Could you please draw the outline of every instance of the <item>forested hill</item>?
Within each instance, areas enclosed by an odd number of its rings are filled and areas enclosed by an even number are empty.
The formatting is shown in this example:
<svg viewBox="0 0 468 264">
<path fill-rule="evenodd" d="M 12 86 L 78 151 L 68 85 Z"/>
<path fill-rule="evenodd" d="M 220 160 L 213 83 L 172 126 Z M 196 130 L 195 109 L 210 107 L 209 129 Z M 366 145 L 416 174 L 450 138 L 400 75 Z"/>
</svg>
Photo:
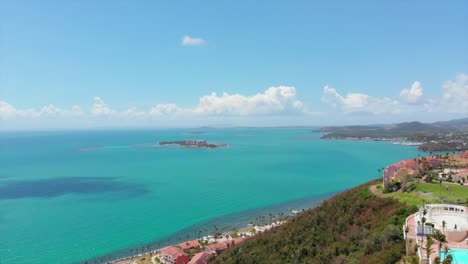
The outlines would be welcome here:
<svg viewBox="0 0 468 264">
<path fill-rule="evenodd" d="M 287 223 L 250 239 L 240 245 L 230 248 L 215 259 L 212 263 L 351 263 L 396 263 L 405 253 L 405 244 L 403 240 L 402 227 L 405 218 L 418 209 L 390 199 L 377 198 L 368 191 L 369 183 L 338 195 L 324 202 L 318 207 L 308 210 L 293 218 Z"/>
<path fill-rule="evenodd" d="M 430 123 L 412 122 L 384 125 L 352 126 L 343 126 L 323 127 L 318 131 L 327 133 L 320 138 L 324 139 L 364 139 L 401 141 L 420 142 L 419 149 L 423 151 L 459 151 L 468 150 L 468 118 Z"/>
</svg>

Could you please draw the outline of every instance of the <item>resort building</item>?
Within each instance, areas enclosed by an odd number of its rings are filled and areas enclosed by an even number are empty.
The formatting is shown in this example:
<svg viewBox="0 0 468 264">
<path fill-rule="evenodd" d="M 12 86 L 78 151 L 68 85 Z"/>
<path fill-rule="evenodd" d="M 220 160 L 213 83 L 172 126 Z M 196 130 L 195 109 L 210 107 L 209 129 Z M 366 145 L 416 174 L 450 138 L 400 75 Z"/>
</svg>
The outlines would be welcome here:
<svg viewBox="0 0 468 264">
<path fill-rule="evenodd" d="M 397 181 L 401 181 L 403 179 L 408 176 L 414 176 L 418 173 L 419 169 L 419 166 L 417 162 L 413 159 L 407 159 L 409 160 L 404 160 L 393 164 L 384 169 L 383 184 L 384 188 L 388 188 L 388 183 Z"/>
<path fill-rule="evenodd" d="M 211 254 L 218 254 L 224 250 L 227 249 L 228 245 L 227 244 L 223 242 L 220 242 L 218 243 L 206 246 L 205 249 L 205 251 Z"/>
<path fill-rule="evenodd" d="M 434 229 L 440 230 L 447 237 L 447 241 L 458 242 L 464 241 L 467 237 L 468 233 L 468 208 L 464 206 L 445 204 L 428 204 L 421 208 L 417 214 L 417 218 L 422 224 L 422 218 L 425 217 L 426 219 L 426 224 L 429 223 L 434 225 Z M 424 208 L 426 210 L 426 214 L 424 217 Z"/>
<path fill-rule="evenodd" d="M 172 246 L 169 246 L 161 250 L 161 258 L 163 262 L 170 264 L 185 264 L 189 262 L 189 256 L 182 250 L 176 247 Z"/>
<path fill-rule="evenodd" d="M 184 250 L 189 250 L 194 248 L 198 248 L 202 246 L 201 245 L 197 240 L 191 240 L 193 241 L 189 241 L 183 242 L 177 245 L 180 247 Z"/>
<path fill-rule="evenodd" d="M 192 139 L 188 139 L 190 140 L 185 140 L 184 143 L 185 145 L 198 146 L 205 146 L 207 145 L 207 141 L 205 140 L 200 140 Z"/>
<path fill-rule="evenodd" d="M 187 263 L 190 264 L 204 264 L 208 263 L 210 256 L 213 255 L 207 252 L 201 252 L 196 254 L 195 254 L 193 258 Z"/>
<path fill-rule="evenodd" d="M 428 236 L 434 234 L 436 230 L 440 231 L 446 238 L 448 248 L 455 250 L 452 252 L 464 252 L 468 251 L 468 207 L 458 205 L 446 204 L 427 204 L 419 209 L 415 214 L 411 215 L 406 219 L 404 227 L 404 236 L 406 240 L 411 239 L 415 241 L 418 245 L 418 253 L 421 263 L 431 263 L 436 257 L 440 257 L 435 244 L 431 250 L 432 254 L 428 260 L 427 256 L 427 248 L 425 247 Z"/>
</svg>

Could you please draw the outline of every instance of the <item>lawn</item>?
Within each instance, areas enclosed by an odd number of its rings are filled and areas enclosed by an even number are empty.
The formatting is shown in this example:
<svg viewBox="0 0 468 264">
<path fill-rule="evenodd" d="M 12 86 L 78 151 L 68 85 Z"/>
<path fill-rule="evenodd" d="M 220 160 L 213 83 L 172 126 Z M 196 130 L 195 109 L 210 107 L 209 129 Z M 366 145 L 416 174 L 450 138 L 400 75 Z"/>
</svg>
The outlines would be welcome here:
<svg viewBox="0 0 468 264">
<path fill-rule="evenodd" d="M 416 185 L 416 191 L 433 194 L 432 195 L 437 197 L 446 201 L 465 203 L 468 198 L 468 187 L 457 184 L 449 183 L 436 184 L 432 183 L 421 182 Z M 450 187 L 451 190 L 449 192 L 447 187 Z"/>
<path fill-rule="evenodd" d="M 398 200 L 407 204 L 418 206 L 429 203 L 461 203 L 467 205 L 468 197 L 468 187 L 459 185 L 460 184 L 446 183 L 439 184 L 437 183 L 431 183 L 422 182 L 418 183 L 415 183 L 416 189 L 410 192 L 402 192 L 401 190 L 396 192 L 385 194 L 380 193 L 379 196 L 385 197 L 394 198 Z M 446 186 L 450 186 L 451 190 L 449 193 Z M 381 187 L 380 189 L 377 189 L 378 193 L 382 191 Z"/>
</svg>

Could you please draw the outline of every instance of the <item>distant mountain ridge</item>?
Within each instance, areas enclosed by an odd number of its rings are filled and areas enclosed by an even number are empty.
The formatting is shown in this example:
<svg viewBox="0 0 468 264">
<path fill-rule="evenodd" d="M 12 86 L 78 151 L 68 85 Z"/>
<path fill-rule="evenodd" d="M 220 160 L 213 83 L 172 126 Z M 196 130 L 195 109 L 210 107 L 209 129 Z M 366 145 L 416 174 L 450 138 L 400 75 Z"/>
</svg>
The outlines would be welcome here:
<svg viewBox="0 0 468 264">
<path fill-rule="evenodd" d="M 468 130 L 468 116 L 467 118 L 457 119 L 446 121 L 441 121 L 432 123 L 433 126 L 444 127 L 449 127 L 453 129 Z"/>
<path fill-rule="evenodd" d="M 431 123 L 424 123 L 416 121 L 384 125 L 340 126 L 322 127 L 319 131 L 328 133 L 320 138 L 324 139 L 352 139 L 365 140 L 367 139 L 389 141 L 387 140 L 400 141 L 406 141 L 421 142 L 419 149 L 425 151 L 459 151 L 468 149 L 468 118 L 464 118 L 446 121 L 442 121 Z"/>
<path fill-rule="evenodd" d="M 330 126 L 324 127 L 319 130 L 322 132 L 353 131 L 388 131 L 395 132 L 399 131 L 412 132 L 446 132 L 452 130 L 468 130 L 468 118 L 463 118 L 461 119 L 457 119 L 446 121 L 441 121 L 430 123 L 424 123 L 417 121 L 397 123 L 395 124 L 373 125 L 362 125 L 340 126 Z"/>
</svg>

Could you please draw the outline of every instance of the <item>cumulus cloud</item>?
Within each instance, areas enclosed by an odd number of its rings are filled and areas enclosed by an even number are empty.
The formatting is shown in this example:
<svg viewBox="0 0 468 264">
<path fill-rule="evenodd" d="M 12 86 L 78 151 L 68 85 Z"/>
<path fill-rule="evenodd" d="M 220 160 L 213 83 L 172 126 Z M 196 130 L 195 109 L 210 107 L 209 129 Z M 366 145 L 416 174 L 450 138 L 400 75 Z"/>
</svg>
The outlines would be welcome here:
<svg viewBox="0 0 468 264">
<path fill-rule="evenodd" d="M 50 105 L 45 106 L 39 110 L 38 115 L 39 116 L 57 116 L 65 114 L 63 113 L 65 112 L 61 109 L 57 107 L 52 104 L 48 104 Z"/>
<path fill-rule="evenodd" d="M 443 88 L 443 92 L 441 97 L 436 99 L 431 99 L 426 103 L 426 107 L 429 111 L 433 112 L 437 111 L 437 112 L 460 113 L 464 114 L 468 113 L 468 74 L 461 73 L 456 76 L 454 80 L 449 80 L 444 83 L 442 87 Z"/>
<path fill-rule="evenodd" d="M 149 115 L 152 116 L 166 116 L 175 115 L 182 112 L 182 109 L 180 108 L 175 104 L 158 104 L 154 106 L 149 110 Z"/>
<path fill-rule="evenodd" d="M 182 46 L 198 46 L 203 45 L 207 43 L 206 40 L 205 40 L 201 38 L 193 37 L 186 35 L 182 38 L 182 43 L 181 41 Z"/>
<path fill-rule="evenodd" d="M 260 93 L 250 96 L 246 96 L 238 94 L 232 94 L 224 93 L 219 96 L 214 92 L 212 94 L 201 97 L 198 105 L 193 111 L 198 114 L 219 115 L 238 115 L 242 116 L 258 114 L 260 115 L 285 113 L 292 112 L 305 112 L 306 110 L 303 103 L 296 99 L 296 91 L 295 87 L 281 86 L 276 87 L 269 87 L 264 93 Z"/>
<path fill-rule="evenodd" d="M 92 114 L 99 116 L 102 116 L 111 115 L 115 113 L 115 111 L 110 108 L 100 97 L 94 97 L 94 102 L 92 110 Z"/>
<path fill-rule="evenodd" d="M 131 108 L 125 110 L 120 113 L 119 114 L 120 117 L 144 117 L 148 114 L 144 111 L 139 110 L 135 107 L 131 107 Z"/>
<path fill-rule="evenodd" d="M 79 106 L 78 105 L 74 105 L 73 107 L 72 105 L 71 112 L 70 110 L 71 115 L 76 116 L 81 116 L 85 114 L 84 110 Z"/>
<path fill-rule="evenodd" d="M 17 112 L 18 110 L 10 104 L 4 101 L 0 101 L 0 119 L 7 119 L 12 118 L 17 116 Z"/>
<path fill-rule="evenodd" d="M 42 117 L 46 118 L 74 116 L 78 116 L 83 115 L 83 111 L 80 107 L 75 105 L 70 109 L 63 109 L 59 108 L 52 104 L 47 105 L 43 107 L 38 110 L 32 108 L 28 109 L 17 109 L 12 105 L 4 101 L 0 101 L 0 120 L 3 119 L 3 120 L 15 118 L 38 118 Z"/>
<path fill-rule="evenodd" d="M 377 114 L 392 113 L 396 113 L 400 112 L 399 102 L 390 98 L 386 97 L 378 97 L 370 96 L 366 94 L 356 93 L 349 93 L 344 96 L 339 93 L 336 89 L 328 86 L 325 86 L 323 89 L 322 101 L 324 102 L 340 108 L 343 112 L 348 113 L 366 113 Z"/>
<path fill-rule="evenodd" d="M 215 92 L 201 97 L 198 104 L 193 107 L 183 108 L 173 103 L 161 104 L 157 104 L 146 109 L 139 109 L 135 107 L 121 109 L 110 107 L 101 97 L 95 96 L 91 105 L 87 107 L 83 107 L 75 105 L 67 109 L 63 109 L 51 104 L 46 105 L 38 109 L 31 108 L 27 109 L 18 109 L 8 102 L 0 100 L 0 120 L 24 119 L 25 120 L 45 118 L 49 120 L 58 119 L 66 120 L 91 119 L 98 117 L 108 117 L 109 120 L 130 120 L 135 119 L 143 120 L 145 119 L 153 121 L 158 120 L 171 120 L 175 118 L 203 118 L 209 116 L 241 116 L 295 114 L 306 114 L 310 113 L 304 103 L 297 99 L 296 87 L 282 86 L 277 86 L 269 88 L 263 92 L 252 95 L 231 94 L 225 93 L 219 95 Z"/>
<path fill-rule="evenodd" d="M 412 85 L 410 89 L 403 89 L 400 94 L 400 99 L 404 102 L 411 104 L 417 104 L 421 102 L 421 99 L 423 95 L 423 88 L 420 82 L 419 81 L 415 81 Z"/>
</svg>

